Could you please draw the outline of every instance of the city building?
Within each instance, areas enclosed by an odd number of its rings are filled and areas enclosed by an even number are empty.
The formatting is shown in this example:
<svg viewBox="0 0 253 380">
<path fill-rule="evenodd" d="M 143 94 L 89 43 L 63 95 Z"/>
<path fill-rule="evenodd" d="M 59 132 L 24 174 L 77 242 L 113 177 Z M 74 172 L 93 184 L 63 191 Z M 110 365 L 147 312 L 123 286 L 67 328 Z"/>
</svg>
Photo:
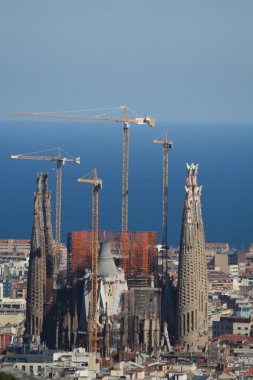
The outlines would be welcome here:
<svg viewBox="0 0 253 380">
<path fill-rule="evenodd" d="M 251 318 L 240 318 L 232 316 L 230 317 L 222 317 L 221 316 L 220 321 L 213 321 L 213 337 L 217 337 L 225 334 L 229 334 L 242 335 L 251 336 L 252 323 Z"/>
<path fill-rule="evenodd" d="M 17 255 L 15 256 L 23 256 L 28 257 L 30 252 L 30 247 L 31 241 L 27 239 L 0 239 L 0 258 L 2 255 L 15 254 Z"/>
<path fill-rule="evenodd" d="M 0 300 L 0 320 L 2 314 L 9 314 L 7 315 L 14 314 L 22 314 L 24 317 L 25 315 L 26 307 L 26 303 L 25 299 L 19 299 L 13 298 L 15 299 L 9 298 L 3 298 L 1 299 Z"/>
</svg>

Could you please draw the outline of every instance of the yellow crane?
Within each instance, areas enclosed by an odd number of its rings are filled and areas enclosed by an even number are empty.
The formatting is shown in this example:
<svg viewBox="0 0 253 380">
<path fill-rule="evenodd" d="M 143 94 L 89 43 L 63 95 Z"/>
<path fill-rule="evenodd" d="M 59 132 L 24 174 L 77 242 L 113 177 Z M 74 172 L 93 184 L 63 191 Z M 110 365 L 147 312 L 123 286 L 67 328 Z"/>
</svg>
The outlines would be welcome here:
<svg viewBox="0 0 253 380">
<path fill-rule="evenodd" d="M 97 289 L 98 283 L 98 211 L 99 201 L 98 192 L 102 187 L 102 180 L 98 178 L 96 169 L 93 169 L 91 178 L 87 178 L 88 175 L 77 179 L 78 182 L 89 183 L 93 185 L 92 194 L 92 241 L 91 272 L 91 293 L 89 310 L 88 331 L 88 348 L 90 352 L 97 352 L 97 334 L 98 312 L 98 293 Z"/>
<path fill-rule="evenodd" d="M 165 139 L 161 140 L 158 138 L 153 140 L 153 144 L 158 144 L 163 146 L 163 188 L 162 209 L 162 245 L 166 252 L 167 252 L 167 218 L 168 196 L 168 150 L 173 148 L 173 144 L 171 140 L 168 140 L 168 137 L 166 132 L 164 132 L 164 138 Z M 166 258 L 166 264 L 167 262 L 167 256 Z M 167 267 L 166 270 L 167 272 Z M 164 272 L 163 275 L 164 277 Z"/>
<path fill-rule="evenodd" d="M 55 238 L 56 242 L 60 242 L 61 236 L 61 210 L 62 188 L 62 166 L 67 162 L 73 162 L 80 165 L 80 157 L 69 157 L 71 156 L 66 157 L 62 156 L 62 153 L 67 154 L 58 146 L 56 155 L 45 155 L 45 153 L 54 152 L 56 149 L 51 149 L 44 151 L 36 152 L 25 154 L 10 155 L 10 158 L 15 159 L 36 160 L 51 161 L 57 163 L 56 196 L 56 218 L 55 227 L 56 231 L 55 234 Z M 44 153 L 44 155 L 38 155 L 38 153 Z"/>
<path fill-rule="evenodd" d="M 151 116 L 133 118 L 129 118 L 129 108 L 125 106 L 118 107 L 123 110 L 124 114 L 122 117 L 118 117 L 105 115 L 93 116 L 84 116 L 75 114 L 67 113 L 46 113 L 24 112 L 7 112 L 6 115 L 9 116 L 28 116 L 33 117 L 56 118 L 72 119 L 81 120 L 113 121 L 123 123 L 123 132 L 122 155 L 122 221 L 122 231 L 128 231 L 128 183 L 129 161 L 129 147 L 130 125 L 132 123 L 143 125 L 148 125 L 152 128 L 155 124 L 155 117 Z"/>
</svg>

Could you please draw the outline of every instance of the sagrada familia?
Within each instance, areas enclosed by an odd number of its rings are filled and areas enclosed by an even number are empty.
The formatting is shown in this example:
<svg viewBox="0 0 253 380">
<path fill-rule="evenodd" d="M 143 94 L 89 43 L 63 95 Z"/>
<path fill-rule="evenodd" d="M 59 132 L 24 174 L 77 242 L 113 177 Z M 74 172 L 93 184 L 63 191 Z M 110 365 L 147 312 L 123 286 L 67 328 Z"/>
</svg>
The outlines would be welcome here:
<svg viewBox="0 0 253 380">
<path fill-rule="evenodd" d="M 208 318 L 207 299 L 208 293 L 204 230 L 201 209 L 201 187 L 197 184 L 198 165 L 187 165 L 186 192 L 183 213 L 179 255 L 178 278 L 176 287 L 172 279 L 168 277 L 166 283 L 159 288 L 155 273 L 150 273 L 148 282 L 139 272 L 126 278 L 123 267 L 116 267 L 109 241 L 101 243 L 98 267 L 98 303 L 99 315 L 98 326 L 100 350 L 108 355 L 112 351 L 142 351 L 152 354 L 157 354 L 167 346 L 167 350 L 171 351 L 171 347 L 180 343 L 186 352 L 204 351 L 208 344 Z M 87 324 L 89 313 L 90 268 L 83 268 L 83 276 L 69 277 L 64 285 L 57 284 L 58 270 L 55 257 L 58 249 L 53 239 L 51 216 L 51 195 L 48 188 L 48 174 L 38 174 L 37 179 L 37 191 L 34 196 L 34 215 L 28 277 L 26 324 L 25 341 L 39 344 L 43 342 L 50 349 L 68 349 L 78 345 L 86 346 Z M 71 252 L 67 253 L 71 260 Z"/>
</svg>

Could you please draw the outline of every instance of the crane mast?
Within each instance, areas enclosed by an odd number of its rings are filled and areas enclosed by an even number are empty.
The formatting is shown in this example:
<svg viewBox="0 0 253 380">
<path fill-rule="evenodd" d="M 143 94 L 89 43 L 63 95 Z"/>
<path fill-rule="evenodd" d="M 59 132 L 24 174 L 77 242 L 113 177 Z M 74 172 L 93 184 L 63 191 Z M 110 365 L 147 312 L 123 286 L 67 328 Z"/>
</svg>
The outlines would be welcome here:
<svg viewBox="0 0 253 380">
<path fill-rule="evenodd" d="M 56 228 L 55 237 L 56 242 L 60 242 L 61 236 L 61 212 L 62 192 L 62 170 L 63 160 L 61 159 L 60 148 L 58 148 L 58 153 L 57 166 L 57 170 L 56 189 L 56 223 L 55 230 Z"/>
<path fill-rule="evenodd" d="M 128 230 L 128 189 L 129 157 L 129 146 L 130 130 L 130 126 L 128 122 L 124 122 L 123 131 L 122 155 L 122 231 L 125 232 Z M 128 120 L 128 109 L 126 106 L 124 109 L 125 117 L 125 119 Z"/>
<path fill-rule="evenodd" d="M 172 148 L 173 148 L 173 144 L 171 140 L 168 140 L 167 134 L 168 133 L 164 132 L 164 140 L 159 140 L 157 139 L 153 140 L 153 144 L 158 144 L 163 146 L 163 185 L 162 206 L 162 245 L 165 250 L 167 250 L 167 219 L 168 197 L 168 150 Z"/>
<path fill-rule="evenodd" d="M 137 118 L 129 118 L 128 106 L 122 106 L 119 108 L 124 110 L 124 117 L 105 116 L 85 116 L 73 114 L 61 113 L 45 113 L 23 112 L 7 112 L 6 115 L 9 116 L 18 116 L 35 117 L 56 118 L 60 118 L 80 120 L 113 121 L 123 123 L 123 131 L 122 154 L 122 212 L 121 227 L 123 232 L 128 232 L 128 193 L 129 153 L 130 125 L 131 123 L 142 124 L 146 124 L 152 127 L 155 125 L 155 119 L 153 116 L 149 116 Z"/>
<path fill-rule="evenodd" d="M 124 122 L 123 133 L 122 155 L 122 231 L 125 232 L 128 230 L 128 192 L 129 160 L 129 143 L 130 131 L 129 124 Z"/>
<path fill-rule="evenodd" d="M 92 192 L 92 226 L 91 267 L 91 293 L 89 310 L 88 331 L 88 348 L 90 352 L 97 352 L 97 334 L 98 330 L 97 326 L 98 322 L 98 265 L 98 217 L 99 199 L 98 192 L 102 185 L 102 180 L 97 177 L 96 169 L 93 169 L 92 174 L 92 179 L 82 178 L 78 178 L 78 182 L 90 183 L 93 185 Z"/>
<path fill-rule="evenodd" d="M 71 157 L 63 157 L 61 153 L 62 150 L 59 146 L 57 149 L 57 155 L 53 156 L 45 155 L 38 155 L 35 153 L 43 153 L 41 152 L 36 152 L 29 154 L 25 154 L 11 155 L 10 158 L 14 159 L 37 160 L 49 161 L 56 162 L 57 164 L 56 187 L 56 209 L 55 232 L 55 240 L 59 243 L 61 239 L 61 215 L 62 193 L 62 166 L 67 162 L 73 162 L 80 165 L 80 157 L 73 158 Z M 51 149 L 46 152 L 54 150 L 55 149 Z"/>
</svg>

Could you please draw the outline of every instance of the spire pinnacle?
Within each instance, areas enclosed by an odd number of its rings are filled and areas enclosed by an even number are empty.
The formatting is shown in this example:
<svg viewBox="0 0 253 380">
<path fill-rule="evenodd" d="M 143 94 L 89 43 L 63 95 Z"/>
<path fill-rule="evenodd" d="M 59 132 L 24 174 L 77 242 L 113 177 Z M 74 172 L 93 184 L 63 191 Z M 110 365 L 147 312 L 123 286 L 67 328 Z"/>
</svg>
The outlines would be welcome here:
<svg viewBox="0 0 253 380">
<path fill-rule="evenodd" d="M 197 180 L 198 168 L 198 164 L 194 165 L 192 163 L 193 169 L 192 184 L 194 187 L 197 187 Z"/>
<path fill-rule="evenodd" d="M 189 189 L 192 185 L 192 163 L 190 166 L 187 162 L 186 167 L 187 165 L 188 174 L 186 182 L 186 185 Z"/>
<path fill-rule="evenodd" d="M 44 193 L 48 193 L 49 192 L 48 181 L 48 173 L 44 173 L 43 176 L 44 191 Z"/>
<path fill-rule="evenodd" d="M 42 191 L 42 174 L 37 173 L 37 192 L 39 195 Z"/>
</svg>

